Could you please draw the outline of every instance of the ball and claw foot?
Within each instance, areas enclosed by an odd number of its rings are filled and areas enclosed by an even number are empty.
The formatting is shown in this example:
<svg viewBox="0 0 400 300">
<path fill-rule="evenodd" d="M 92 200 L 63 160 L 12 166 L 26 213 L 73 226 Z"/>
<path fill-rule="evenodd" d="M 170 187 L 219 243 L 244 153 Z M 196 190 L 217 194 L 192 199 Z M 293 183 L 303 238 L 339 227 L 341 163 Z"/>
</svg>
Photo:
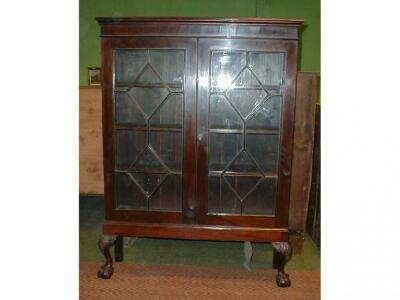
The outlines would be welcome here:
<svg viewBox="0 0 400 300">
<path fill-rule="evenodd" d="M 276 282 L 279 288 L 280 287 L 289 287 L 291 286 L 291 282 L 287 273 L 285 273 L 284 268 L 286 264 L 290 259 L 292 255 L 292 248 L 289 243 L 285 242 L 273 242 L 272 246 L 274 250 L 274 268 L 276 268 L 278 272 L 276 276 Z"/>
<path fill-rule="evenodd" d="M 106 279 L 110 279 L 114 272 L 114 268 L 113 267 L 108 265 L 105 265 L 100 267 L 100 270 L 98 270 L 97 277 L 99 278 Z"/>
<path fill-rule="evenodd" d="M 276 282 L 279 287 L 289 287 L 291 286 L 291 282 L 289 278 L 289 275 L 285 273 L 278 273 L 276 276 Z"/>
<path fill-rule="evenodd" d="M 106 279 L 110 279 L 114 272 L 113 264 L 113 260 L 111 255 L 110 252 L 110 247 L 114 245 L 115 244 L 116 236 L 109 236 L 105 235 L 100 238 L 100 239 L 98 243 L 98 246 L 101 252 L 104 256 L 106 260 L 104 265 L 101 266 L 99 272 L 98 270 L 97 277 L 99 278 Z"/>
</svg>

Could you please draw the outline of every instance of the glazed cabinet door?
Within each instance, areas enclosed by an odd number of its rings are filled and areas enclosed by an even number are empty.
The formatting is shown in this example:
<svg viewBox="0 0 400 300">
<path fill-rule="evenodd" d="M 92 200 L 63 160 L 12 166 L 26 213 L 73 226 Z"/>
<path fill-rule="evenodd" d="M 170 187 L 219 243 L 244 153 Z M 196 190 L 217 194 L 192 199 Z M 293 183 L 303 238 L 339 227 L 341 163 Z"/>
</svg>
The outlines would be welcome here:
<svg viewBox="0 0 400 300">
<path fill-rule="evenodd" d="M 186 205 L 183 199 L 191 199 L 194 195 L 195 164 L 192 157 L 195 149 L 196 57 L 196 39 L 159 38 L 102 38 L 103 63 L 103 97 L 104 157 L 105 177 L 106 219 L 117 220 L 155 222 L 182 222 Z"/>
<path fill-rule="evenodd" d="M 297 41 L 231 39 L 200 39 L 199 43 L 198 96 L 198 177 L 199 199 L 199 218 L 201 223 L 208 224 L 266 227 L 287 227 L 290 185 L 292 142 L 293 127 Z"/>
</svg>

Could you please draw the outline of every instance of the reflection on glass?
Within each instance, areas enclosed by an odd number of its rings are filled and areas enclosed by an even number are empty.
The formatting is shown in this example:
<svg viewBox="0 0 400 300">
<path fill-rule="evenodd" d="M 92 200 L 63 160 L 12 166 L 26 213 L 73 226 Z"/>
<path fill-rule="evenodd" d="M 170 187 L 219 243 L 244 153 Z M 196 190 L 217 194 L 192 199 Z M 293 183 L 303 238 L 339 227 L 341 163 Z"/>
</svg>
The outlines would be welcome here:
<svg viewBox="0 0 400 300">
<path fill-rule="evenodd" d="M 232 89 L 227 92 L 227 96 L 230 101 L 242 117 L 244 119 L 248 118 L 249 115 L 254 111 L 258 111 L 258 108 L 263 101 L 267 95 L 264 90 L 248 90 L 236 89 Z"/>
<path fill-rule="evenodd" d="M 210 96 L 210 115 L 209 117 L 210 121 L 209 125 L 211 129 L 243 129 L 243 124 L 240 118 L 224 96 L 220 95 L 214 95 L 216 94 Z"/>
<path fill-rule="evenodd" d="M 211 55 L 210 81 L 209 142 L 208 169 L 209 169 L 208 204 L 208 213 L 220 213 L 248 215 L 273 215 L 275 211 L 280 134 L 282 100 L 280 95 L 285 57 L 283 53 L 234 51 L 228 51 L 214 50 Z"/>
<path fill-rule="evenodd" d="M 265 128 L 278 130 L 281 122 L 281 96 L 272 96 L 262 102 L 262 104 L 248 119 L 246 123 L 248 129 L 260 129 Z"/>
<path fill-rule="evenodd" d="M 246 57 L 244 52 L 220 51 L 213 51 L 211 57 L 211 88 L 217 88 L 224 89 L 230 86 L 232 81 L 239 72 L 246 64 Z"/>
</svg>

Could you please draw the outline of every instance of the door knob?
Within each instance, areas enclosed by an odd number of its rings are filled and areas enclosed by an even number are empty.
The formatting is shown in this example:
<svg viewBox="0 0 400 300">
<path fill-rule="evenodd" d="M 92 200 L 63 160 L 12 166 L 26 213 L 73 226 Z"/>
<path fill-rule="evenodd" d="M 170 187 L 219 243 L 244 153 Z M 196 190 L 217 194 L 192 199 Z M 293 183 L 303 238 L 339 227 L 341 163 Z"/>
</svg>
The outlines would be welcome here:
<svg viewBox="0 0 400 300">
<path fill-rule="evenodd" d="M 198 141 L 201 142 L 203 141 L 204 137 L 204 135 L 200 133 L 199 135 L 198 133 Z"/>
</svg>

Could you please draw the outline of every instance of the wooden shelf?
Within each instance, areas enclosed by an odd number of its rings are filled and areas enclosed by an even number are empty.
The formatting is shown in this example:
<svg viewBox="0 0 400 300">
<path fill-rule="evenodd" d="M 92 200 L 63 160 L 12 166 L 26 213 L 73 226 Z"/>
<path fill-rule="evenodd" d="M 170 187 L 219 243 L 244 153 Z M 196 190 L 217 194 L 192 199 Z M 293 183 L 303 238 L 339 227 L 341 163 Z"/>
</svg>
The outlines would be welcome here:
<svg viewBox="0 0 400 300">
<path fill-rule="evenodd" d="M 119 82 L 115 84 L 115 88 L 114 91 L 117 92 L 124 92 L 131 88 L 135 87 L 142 88 L 161 88 L 180 89 L 180 93 L 183 92 L 183 86 L 182 84 L 168 83 L 144 83 L 124 82 Z"/>
<path fill-rule="evenodd" d="M 116 168 L 115 173 L 134 173 L 151 174 L 169 175 L 177 175 L 181 176 L 182 174 L 182 172 L 171 170 L 169 172 L 167 171 L 163 171 L 152 169 L 147 169 L 146 171 L 126 170 L 117 170 Z"/>
<path fill-rule="evenodd" d="M 115 130 L 123 130 L 142 131 L 147 131 L 147 127 L 146 125 L 142 126 L 129 124 L 115 124 L 114 127 Z M 183 130 L 182 128 L 172 127 L 152 126 L 150 126 L 150 132 L 182 132 Z"/>
<path fill-rule="evenodd" d="M 279 133 L 279 129 L 263 129 L 259 128 L 261 129 L 246 129 L 246 134 L 252 134 L 271 135 L 278 135 Z M 214 128 L 209 130 L 210 133 L 225 134 L 241 134 L 244 132 L 243 129 L 218 129 Z"/>
<path fill-rule="evenodd" d="M 262 175 L 261 173 L 257 172 L 240 172 L 226 171 L 224 174 L 224 176 L 229 176 L 248 177 L 261 177 Z M 222 174 L 222 170 L 217 170 L 219 171 L 209 171 L 209 176 L 219 176 Z M 268 173 L 262 177 L 269 178 L 276 178 L 278 177 L 276 173 Z"/>
<path fill-rule="evenodd" d="M 237 86 L 233 84 L 227 88 L 226 87 L 222 88 L 217 86 L 212 86 L 210 92 L 213 93 L 220 93 L 226 91 L 233 90 L 262 90 L 266 89 L 268 91 L 272 92 L 279 93 L 281 86 L 279 85 L 263 85 L 263 87 L 262 87 L 259 85 L 238 86 Z M 278 94 L 275 96 L 279 96 L 281 94 Z M 270 96 L 274 96 L 276 95 L 272 95 Z"/>
</svg>

